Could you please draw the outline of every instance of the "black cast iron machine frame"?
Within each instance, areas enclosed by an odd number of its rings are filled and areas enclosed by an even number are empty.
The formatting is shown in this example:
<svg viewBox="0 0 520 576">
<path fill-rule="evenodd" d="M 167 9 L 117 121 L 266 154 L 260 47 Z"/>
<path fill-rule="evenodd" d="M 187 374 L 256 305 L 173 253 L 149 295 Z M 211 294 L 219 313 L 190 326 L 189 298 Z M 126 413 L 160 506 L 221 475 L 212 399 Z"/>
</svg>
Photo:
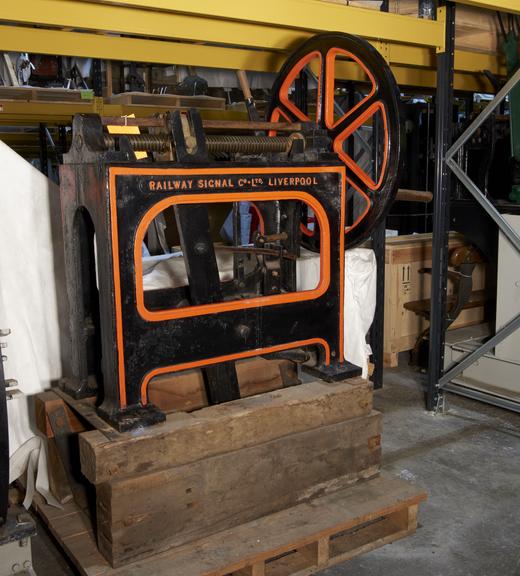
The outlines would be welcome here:
<svg viewBox="0 0 520 576">
<path fill-rule="evenodd" d="M 69 393 L 77 397 L 99 394 L 99 413 L 120 431 L 161 421 L 165 415 L 147 401 L 147 384 L 155 375 L 195 368 L 202 369 L 209 403 L 225 402 L 240 397 L 234 361 L 253 356 L 297 358 L 314 375 L 330 381 L 360 373 L 343 358 L 343 284 L 345 244 L 349 245 L 349 228 L 346 222 L 349 184 L 363 190 L 368 203 L 367 220 L 352 232 L 352 245 L 359 243 L 382 220 L 394 197 L 399 159 L 398 91 L 385 62 L 367 42 L 348 37 L 343 52 L 364 62 L 374 83 L 369 99 L 353 111 L 352 121 L 366 120 L 370 106 L 383 113 L 386 162 L 380 180 L 367 190 L 356 169 L 338 153 L 334 144 L 339 125 L 343 133 L 348 125 L 346 118 L 332 130 L 318 118 L 285 118 L 289 123 L 243 123 L 235 137 L 211 134 L 195 110 L 134 123 L 155 128 L 147 134 L 114 136 L 104 133 L 104 125 L 115 121 L 81 114 L 74 119 L 72 144 L 61 168 L 61 194 L 70 323 L 70 351 L 63 385 Z M 173 208 L 188 279 L 188 286 L 149 291 L 142 290 L 141 245 L 149 223 L 165 208 Z M 224 282 L 220 279 L 214 243 L 210 233 L 208 206 L 218 201 L 236 203 L 243 201 L 254 202 L 264 226 L 251 245 L 228 247 L 233 253 L 233 279 Z M 315 289 L 296 292 L 296 262 L 302 246 L 320 253 L 320 279 Z M 345 35 L 334 34 L 303 45 L 301 53 L 321 47 L 325 67 L 328 54 Z M 312 209 L 316 222 L 313 235 L 302 234 L 302 209 L 304 205 Z M 247 273 L 244 269 L 244 258 L 254 256 L 262 265 Z M 152 161 L 137 161 L 135 150 L 149 150 Z M 326 67 L 319 76 L 324 87 L 328 85 Z M 153 155 L 166 154 L 169 160 L 159 162 Z M 256 131 L 254 136 L 243 136 L 247 129 Z M 282 69 L 282 77 L 292 73 Z"/>
</svg>

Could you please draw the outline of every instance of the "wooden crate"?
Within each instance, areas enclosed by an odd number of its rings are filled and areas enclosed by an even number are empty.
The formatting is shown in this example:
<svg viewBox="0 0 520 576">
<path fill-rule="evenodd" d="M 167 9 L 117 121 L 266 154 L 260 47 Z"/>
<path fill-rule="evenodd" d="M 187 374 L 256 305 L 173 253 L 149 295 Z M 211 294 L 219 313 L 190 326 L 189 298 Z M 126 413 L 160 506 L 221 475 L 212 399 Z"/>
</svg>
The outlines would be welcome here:
<svg viewBox="0 0 520 576">
<path fill-rule="evenodd" d="M 413 533 L 417 526 L 418 503 L 426 499 L 426 493 L 404 481 L 383 473 L 379 476 L 333 493 L 320 496 L 310 502 L 301 502 L 292 507 L 213 535 L 195 542 L 119 568 L 112 568 L 97 549 L 93 526 L 90 520 L 72 501 L 59 510 L 47 505 L 38 494 L 35 498 L 34 507 L 82 576 L 304 576 L 312 574 Z"/>
<path fill-rule="evenodd" d="M 428 322 L 413 312 L 405 309 L 404 305 L 409 302 L 428 299 L 430 295 L 431 274 L 419 274 L 419 269 L 431 267 L 432 247 L 432 234 L 421 234 L 419 235 L 409 235 L 387 238 L 385 256 L 385 317 L 384 340 L 384 360 L 386 366 L 397 366 L 397 357 L 399 352 L 411 350 L 420 334 L 427 328 Z M 463 310 L 456 321 L 452 324 L 452 329 L 481 323 L 484 319 L 484 307 L 480 306 Z M 473 292 L 485 289 L 485 264 L 478 264 L 473 272 Z M 451 233 L 449 244 L 450 250 L 467 243 L 462 235 Z M 448 282 L 448 294 L 453 294 L 453 285 Z"/>
<path fill-rule="evenodd" d="M 152 94 L 140 92 L 126 92 L 111 96 L 107 101 L 112 104 L 152 106 L 174 108 L 192 108 L 225 110 L 225 99 L 221 98 L 206 96 L 189 96 L 170 94 Z"/>
</svg>

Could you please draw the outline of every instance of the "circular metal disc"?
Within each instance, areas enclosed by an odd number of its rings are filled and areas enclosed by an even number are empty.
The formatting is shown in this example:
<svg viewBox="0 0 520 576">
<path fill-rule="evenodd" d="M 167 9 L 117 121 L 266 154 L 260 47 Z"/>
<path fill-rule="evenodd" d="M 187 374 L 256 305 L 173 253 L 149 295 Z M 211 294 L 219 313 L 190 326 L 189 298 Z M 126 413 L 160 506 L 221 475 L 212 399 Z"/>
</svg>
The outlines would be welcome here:
<svg viewBox="0 0 520 576">
<path fill-rule="evenodd" d="M 366 239 L 387 214 L 396 194 L 400 155 L 399 90 L 390 68 L 378 51 L 364 39 L 343 33 L 325 33 L 314 36 L 307 41 L 287 59 L 274 83 L 268 116 L 271 121 L 314 122 L 329 133 L 331 149 L 346 166 L 347 179 L 346 214 L 346 248 L 354 247 Z M 363 86 L 363 92 L 358 99 L 343 107 L 338 101 L 338 94 L 347 81 L 341 79 L 350 78 L 358 85 Z M 300 89 L 300 100 L 294 97 L 299 83 L 312 89 Z"/>
</svg>

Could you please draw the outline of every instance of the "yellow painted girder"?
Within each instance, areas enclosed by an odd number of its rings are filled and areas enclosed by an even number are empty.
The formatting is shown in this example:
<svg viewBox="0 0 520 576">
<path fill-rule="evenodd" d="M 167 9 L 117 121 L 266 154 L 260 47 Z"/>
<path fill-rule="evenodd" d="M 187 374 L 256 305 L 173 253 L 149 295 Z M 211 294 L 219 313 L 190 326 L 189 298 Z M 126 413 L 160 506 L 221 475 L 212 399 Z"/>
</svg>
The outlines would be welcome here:
<svg viewBox="0 0 520 576">
<path fill-rule="evenodd" d="M 137 36 L 173 40 L 203 42 L 275 50 L 285 50 L 295 45 L 311 35 L 310 32 L 291 29 L 276 28 L 243 22 L 216 21 L 182 14 L 174 14 L 122 6 L 113 6 L 73 0 L 27 0 L 23 2 L 0 2 L 0 20 L 34 25 Z"/>
<path fill-rule="evenodd" d="M 228 0 L 221 2 L 210 0 L 188 0 L 103 2 L 70 0 L 28 0 L 19 3 L 5 2 L 0 3 L 0 19 L 13 22 L 18 22 L 169 38 L 176 38 L 279 49 L 285 49 L 304 32 L 311 33 L 334 30 L 347 32 L 368 38 L 442 48 L 444 41 L 443 20 L 434 21 L 313 0 L 264 0 L 258 7 L 242 0 Z"/>
<path fill-rule="evenodd" d="M 11 26 L 0 26 L 0 50 L 88 57 L 116 60 L 126 60 L 162 64 L 177 64 L 275 72 L 279 70 L 286 56 L 284 53 L 259 50 L 210 46 L 199 44 L 163 41 L 140 38 L 130 38 L 117 36 Z M 392 66 L 403 66 L 435 68 L 435 54 L 427 48 L 402 45 L 389 45 L 374 41 L 375 46 L 383 53 Z M 486 68 L 498 75 L 505 75 L 505 68 L 491 55 L 461 51 L 457 51 L 455 57 L 455 71 L 480 73 Z"/>
<path fill-rule="evenodd" d="M 472 6 L 497 11 L 495 10 L 513 13 L 520 14 L 520 0 L 455 0 L 455 2 Z"/>
<path fill-rule="evenodd" d="M 10 126 L 23 125 L 34 126 L 41 122 L 52 124 L 70 123 L 72 117 L 78 113 L 97 113 L 107 116 L 121 116 L 134 114 L 138 117 L 148 117 L 162 111 L 166 112 L 169 108 L 153 106 L 109 104 L 103 103 L 102 98 L 96 98 L 88 103 L 72 102 L 36 102 L 0 100 L 0 125 L 6 125 Z M 211 119 L 247 120 L 247 111 L 200 110 L 202 118 Z"/>
</svg>

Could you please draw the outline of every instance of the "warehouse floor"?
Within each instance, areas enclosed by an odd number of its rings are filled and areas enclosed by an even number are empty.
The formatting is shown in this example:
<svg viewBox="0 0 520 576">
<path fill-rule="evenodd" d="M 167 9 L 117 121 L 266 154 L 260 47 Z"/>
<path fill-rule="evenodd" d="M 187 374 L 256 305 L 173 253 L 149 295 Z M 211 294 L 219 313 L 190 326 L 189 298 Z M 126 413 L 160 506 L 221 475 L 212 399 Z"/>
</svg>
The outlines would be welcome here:
<svg viewBox="0 0 520 576">
<path fill-rule="evenodd" d="M 418 531 L 412 536 L 325 571 L 324 576 L 520 576 L 520 415 L 452 395 L 447 398 L 447 414 L 434 416 L 425 411 L 419 375 L 405 367 L 386 371 L 385 388 L 375 393 L 375 408 L 383 412 L 383 468 L 426 489 L 430 499 L 420 507 Z M 34 567 L 38 576 L 62 576 L 75 574 L 41 525 L 39 533 L 33 540 Z"/>
</svg>

